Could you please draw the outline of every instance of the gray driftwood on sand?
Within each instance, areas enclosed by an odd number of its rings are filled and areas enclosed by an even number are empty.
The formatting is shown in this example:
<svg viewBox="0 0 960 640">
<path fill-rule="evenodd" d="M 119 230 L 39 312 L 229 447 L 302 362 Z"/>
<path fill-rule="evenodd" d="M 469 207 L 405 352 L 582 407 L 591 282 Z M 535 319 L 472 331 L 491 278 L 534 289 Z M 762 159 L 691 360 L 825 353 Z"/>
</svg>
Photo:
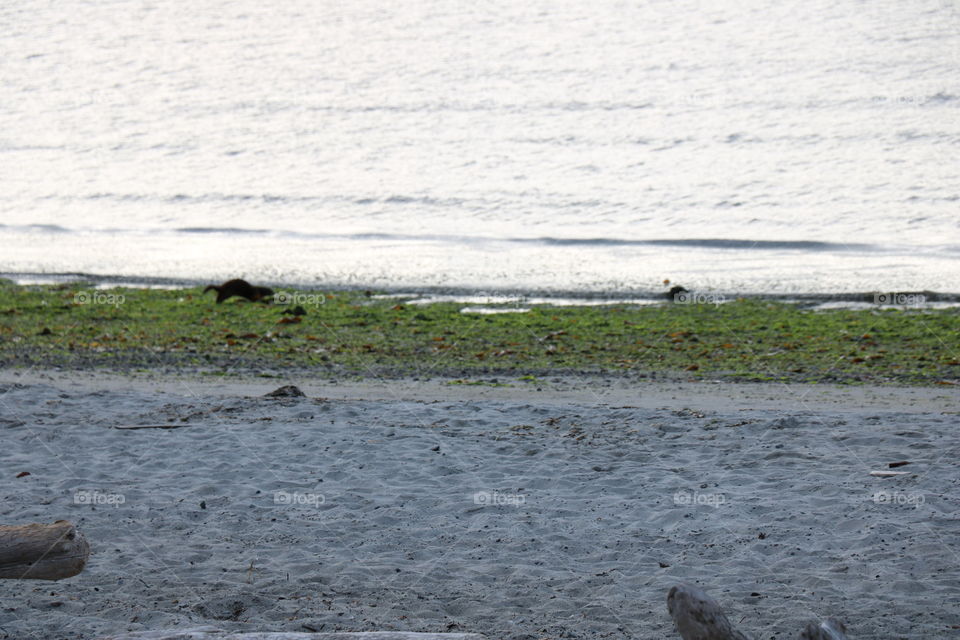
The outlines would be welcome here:
<svg viewBox="0 0 960 640">
<path fill-rule="evenodd" d="M 57 580 L 75 576 L 83 570 L 89 555 L 89 544 L 72 523 L 64 520 L 59 520 L 50 524 L 33 523 L 25 525 L 5 526 L 0 524 L 0 579 L 32 579 Z"/>
<path fill-rule="evenodd" d="M 407 632 L 341 632 L 319 633 L 287 632 L 234 632 L 208 627 L 200 627 L 191 629 L 132 632 L 102 637 L 98 640 L 486 640 L 484 635 L 470 633 L 429 633 Z"/>
<path fill-rule="evenodd" d="M 749 640 L 745 635 L 735 630 L 717 602 L 702 589 L 691 585 L 677 585 L 670 589 L 667 598 L 668 610 L 675 623 L 677 631 L 684 640 Z M 811 622 L 801 632 L 799 638 L 803 640 L 847 640 L 843 623 L 833 619 L 829 619 L 821 622 Z"/>
</svg>

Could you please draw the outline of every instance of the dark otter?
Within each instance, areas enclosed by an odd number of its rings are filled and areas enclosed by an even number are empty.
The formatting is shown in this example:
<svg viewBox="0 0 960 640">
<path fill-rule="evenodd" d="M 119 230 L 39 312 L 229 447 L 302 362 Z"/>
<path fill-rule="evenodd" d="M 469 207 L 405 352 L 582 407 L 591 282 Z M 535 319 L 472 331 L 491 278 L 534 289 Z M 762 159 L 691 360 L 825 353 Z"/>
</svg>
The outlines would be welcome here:
<svg viewBox="0 0 960 640">
<path fill-rule="evenodd" d="M 220 285 L 210 285 L 205 288 L 203 293 L 213 290 L 217 292 L 216 304 L 219 304 L 233 296 L 239 296 L 247 299 L 251 301 L 260 301 L 269 302 L 269 299 L 274 293 L 272 289 L 265 287 L 254 286 L 242 279 L 232 279 Z"/>
<path fill-rule="evenodd" d="M 688 289 L 678 285 L 671 288 L 665 295 L 668 299 L 672 301 L 676 301 L 676 295 L 679 293 L 688 293 Z"/>
</svg>

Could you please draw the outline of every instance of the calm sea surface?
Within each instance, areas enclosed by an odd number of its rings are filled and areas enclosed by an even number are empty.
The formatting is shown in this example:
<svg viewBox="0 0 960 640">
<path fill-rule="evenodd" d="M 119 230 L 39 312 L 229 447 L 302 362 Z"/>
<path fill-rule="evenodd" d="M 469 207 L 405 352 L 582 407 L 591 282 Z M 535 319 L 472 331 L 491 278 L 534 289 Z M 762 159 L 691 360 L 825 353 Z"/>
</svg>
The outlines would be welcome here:
<svg viewBox="0 0 960 640">
<path fill-rule="evenodd" d="M 209 282 L 239 276 L 270 283 L 405 288 L 431 287 L 621 293 L 662 290 L 665 278 L 691 287 L 750 292 L 816 292 L 926 289 L 960 292 L 960 3 L 953 0 L 795 1 L 584 0 L 344 2 L 293 0 L 168 1 L 112 0 L 19 1 L 0 5 L 0 272 L 26 274 L 71 272 Z"/>
</svg>

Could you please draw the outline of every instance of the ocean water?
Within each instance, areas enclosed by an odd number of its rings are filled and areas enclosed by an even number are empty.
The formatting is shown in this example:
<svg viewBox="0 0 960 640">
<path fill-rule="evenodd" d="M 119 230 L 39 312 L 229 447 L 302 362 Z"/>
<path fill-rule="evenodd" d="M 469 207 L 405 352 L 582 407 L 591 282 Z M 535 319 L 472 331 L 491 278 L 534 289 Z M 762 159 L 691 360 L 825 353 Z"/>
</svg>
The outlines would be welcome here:
<svg viewBox="0 0 960 640">
<path fill-rule="evenodd" d="M 753 293 L 934 290 L 960 292 L 960 4 L 955 0 L 877 1 L 526 0 L 522 2 L 427 0 L 396 2 L 299 0 L 269 1 L 24 0 L 0 6 L 0 248 L 0 272 L 26 277 L 30 274 L 78 273 L 204 283 L 238 276 L 274 284 L 625 294 L 665 289 L 665 279 L 694 288 Z"/>
</svg>

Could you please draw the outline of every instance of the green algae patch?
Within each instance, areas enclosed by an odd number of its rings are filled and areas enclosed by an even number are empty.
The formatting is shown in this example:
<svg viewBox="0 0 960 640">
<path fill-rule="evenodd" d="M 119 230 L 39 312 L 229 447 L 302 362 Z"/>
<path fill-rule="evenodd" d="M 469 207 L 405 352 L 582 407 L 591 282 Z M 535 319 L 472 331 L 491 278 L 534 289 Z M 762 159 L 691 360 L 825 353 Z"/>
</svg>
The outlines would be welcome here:
<svg viewBox="0 0 960 640">
<path fill-rule="evenodd" d="M 263 304 L 234 299 L 218 305 L 200 289 L 96 289 L 79 285 L 22 286 L 0 281 L 0 358 L 4 367 L 99 369 L 124 372 L 153 371 L 230 375 L 331 374 L 370 377 L 428 376 L 452 378 L 465 385 L 482 377 L 502 376 L 502 382 L 520 386 L 551 374 L 625 374 L 638 377 L 786 382 L 950 385 L 960 379 L 960 309 L 922 309 L 816 310 L 793 304 L 742 299 L 724 304 L 684 304 L 585 306 L 533 306 L 525 313 L 462 313 L 463 304 L 444 302 L 413 305 L 360 292 L 284 291 L 283 304 Z"/>
</svg>

